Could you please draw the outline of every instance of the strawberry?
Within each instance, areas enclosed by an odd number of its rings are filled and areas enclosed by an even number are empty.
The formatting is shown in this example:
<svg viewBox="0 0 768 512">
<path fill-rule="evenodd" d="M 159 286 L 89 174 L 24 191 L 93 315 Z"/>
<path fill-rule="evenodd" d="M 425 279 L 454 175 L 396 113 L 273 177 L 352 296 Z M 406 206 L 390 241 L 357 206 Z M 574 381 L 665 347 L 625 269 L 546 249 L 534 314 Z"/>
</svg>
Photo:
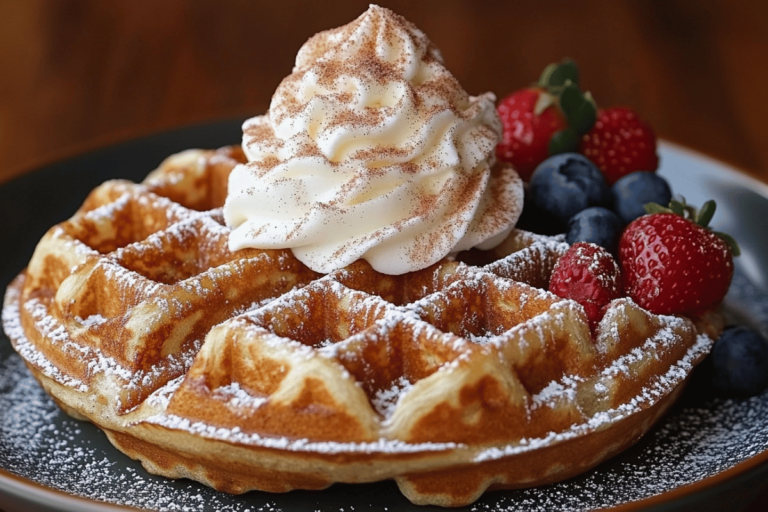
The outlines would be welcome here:
<svg viewBox="0 0 768 512">
<path fill-rule="evenodd" d="M 546 68 L 535 86 L 518 90 L 501 100 L 497 109 L 503 128 L 502 140 L 496 148 L 497 159 L 513 164 L 522 179 L 527 182 L 537 166 L 549 156 L 577 150 L 579 137 L 595 123 L 596 107 L 589 93 L 582 93 L 578 84 L 578 70 L 574 62 L 566 59 L 561 64 L 551 64 Z"/>
<path fill-rule="evenodd" d="M 613 257 L 606 249 L 595 244 L 583 242 L 579 242 L 572 245 L 560 259 L 553 270 L 549 285 L 549 291 L 560 297 L 574 300 L 583 306 L 588 318 L 590 327 L 593 331 L 604 314 L 605 308 L 612 300 L 622 296 L 621 274 L 620 269 Z"/>
<path fill-rule="evenodd" d="M 593 161 L 603 173 L 609 186 L 625 175 L 637 171 L 656 171 L 659 160 L 656 151 L 656 137 L 652 128 L 631 109 L 622 107 L 614 107 L 598 111 L 597 119 L 592 128 L 584 134 L 579 146 L 579 151 Z"/>
<path fill-rule="evenodd" d="M 619 262 L 623 273 L 625 291 L 639 305 L 655 314 L 673 314 L 696 315 L 714 307 L 722 301 L 729 287 L 733 273 L 733 256 L 738 254 L 738 247 L 733 239 L 726 235 L 708 230 L 707 225 L 715 210 L 715 203 L 711 200 L 703 206 L 700 215 L 684 204 L 672 201 L 669 209 L 654 205 L 649 205 L 650 214 L 637 218 L 625 228 L 619 243 Z"/>
<path fill-rule="evenodd" d="M 516 91 L 502 100 L 498 106 L 498 111 L 503 127 L 503 138 L 496 148 L 497 157 L 503 161 L 511 163 L 524 181 L 528 181 L 538 164 L 549 156 L 548 148 L 553 135 L 566 127 L 566 121 L 550 94 L 540 88 L 529 88 Z M 540 103 L 546 107 L 537 112 L 536 106 Z"/>
</svg>

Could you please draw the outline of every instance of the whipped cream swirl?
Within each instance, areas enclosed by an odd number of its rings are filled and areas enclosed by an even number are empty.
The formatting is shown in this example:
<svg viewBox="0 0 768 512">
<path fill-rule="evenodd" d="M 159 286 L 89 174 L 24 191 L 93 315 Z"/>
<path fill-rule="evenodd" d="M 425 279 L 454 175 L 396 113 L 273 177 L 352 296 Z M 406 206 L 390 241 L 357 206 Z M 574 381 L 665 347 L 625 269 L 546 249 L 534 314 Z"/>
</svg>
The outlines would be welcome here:
<svg viewBox="0 0 768 512">
<path fill-rule="evenodd" d="M 230 176 L 224 214 L 227 225 L 233 229 L 229 240 L 230 248 L 290 248 L 298 259 L 317 272 L 327 273 L 364 257 L 379 273 L 400 274 L 424 268 L 450 254 L 476 246 L 487 249 L 497 245 L 511 231 L 522 209 L 522 183 L 512 167 L 495 164 L 494 149 L 501 136 L 501 124 L 494 105 L 493 93 L 471 98 L 444 66 L 440 52 L 417 27 L 389 10 L 373 5 L 351 24 L 315 35 L 299 50 L 292 74 L 284 79 L 274 94 L 268 113 L 244 122 L 243 147 L 250 163 L 236 167 Z"/>
</svg>

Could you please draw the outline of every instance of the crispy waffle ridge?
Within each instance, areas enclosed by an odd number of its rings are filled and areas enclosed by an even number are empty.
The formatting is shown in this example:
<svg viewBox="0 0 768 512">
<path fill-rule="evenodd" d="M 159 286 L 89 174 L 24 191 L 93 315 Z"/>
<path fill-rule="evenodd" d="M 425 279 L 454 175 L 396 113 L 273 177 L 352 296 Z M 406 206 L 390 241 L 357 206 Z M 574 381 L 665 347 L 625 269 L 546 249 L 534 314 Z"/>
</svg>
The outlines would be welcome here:
<svg viewBox="0 0 768 512">
<path fill-rule="evenodd" d="M 322 489 L 336 482 L 367 482 L 393 478 L 413 503 L 455 506 L 471 503 L 487 489 L 526 487 L 561 480 L 587 470 L 635 442 L 673 402 L 691 369 L 707 352 L 723 325 L 717 313 L 694 319 L 652 315 L 627 299 L 615 300 L 592 335 L 580 305 L 545 292 L 553 265 L 568 246 L 560 240 L 515 230 L 501 246 L 490 253 L 469 252 L 406 276 L 382 276 L 361 261 L 325 276 L 315 274 L 282 249 L 229 251 L 220 207 L 226 195 L 226 176 L 242 155 L 236 148 L 216 151 L 192 150 L 170 157 L 141 184 L 112 180 L 95 189 L 72 218 L 50 229 L 41 240 L 28 267 L 6 291 L 3 324 L 15 348 L 44 387 L 67 412 L 102 427 L 114 445 L 158 475 L 192 478 L 223 491 Z"/>
</svg>

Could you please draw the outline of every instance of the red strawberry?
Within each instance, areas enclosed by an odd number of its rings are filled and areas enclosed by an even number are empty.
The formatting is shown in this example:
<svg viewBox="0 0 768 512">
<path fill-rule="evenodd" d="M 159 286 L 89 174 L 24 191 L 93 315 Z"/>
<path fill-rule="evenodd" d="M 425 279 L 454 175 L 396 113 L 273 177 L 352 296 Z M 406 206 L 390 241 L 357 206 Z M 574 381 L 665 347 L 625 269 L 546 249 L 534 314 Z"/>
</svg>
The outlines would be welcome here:
<svg viewBox="0 0 768 512">
<path fill-rule="evenodd" d="M 517 91 L 503 99 L 497 108 L 503 127 L 503 136 L 495 151 L 499 160 L 512 163 L 522 179 L 527 182 L 536 167 L 548 157 L 560 153 L 576 151 L 579 144 L 579 137 L 593 126 L 596 116 L 596 105 L 589 92 L 583 93 L 579 86 L 579 74 L 577 66 L 572 60 L 565 59 L 561 62 L 547 65 L 535 86 Z"/>
<path fill-rule="evenodd" d="M 610 253 L 604 248 L 592 243 L 579 242 L 572 245 L 560 259 L 554 268 L 549 285 L 549 291 L 561 297 L 574 300 L 583 306 L 589 320 L 590 327 L 593 331 L 602 317 L 606 306 L 613 300 L 622 296 L 621 275 L 619 267 Z"/>
<path fill-rule="evenodd" d="M 517 91 L 503 99 L 498 106 L 498 111 L 503 127 L 503 137 L 496 149 L 497 156 L 500 160 L 511 163 L 524 181 L 528 181 L 535 168 L 549 156 L 549 144 L 553 135 L 566 127 L 566 121 L 556 104 L 555 98 L 541 88 L 529 88 Z M 541 112 L 537 110 L 537 103 Z"/>
<path fill-rule="evenodd" d="M 733 273 L 732 255 L 738 255 L 738 248 L 729 236 L 711 231 L 706 227 L 714 212 L 714 201 L 706 203 L 697 217 L 691 209 L 673 201 L 670 210 L 656 206 L 655 213 L 638 218 L 627 226 L 619 242 L 619 259 L 624 277 L 625 292 L 640 306 L 656 314 L 681 314 L 696 315 L 719 304 L 728 290 Z M 682 216 L 687 211 L 690 218 Z"/>
<path fill-rule="evenodd" d="M 651 127 L 629 108 L 615 107 L 598 111 L 597 119 L 593 127 L 583 136 L 578 150 L 595 163 L 605 176 L 607 183 L 611 185 L 624 175 L 637 171 L 655 171 L 658 167 L 658 157 L 656 151 L 656 137 Z"/>
</svg>

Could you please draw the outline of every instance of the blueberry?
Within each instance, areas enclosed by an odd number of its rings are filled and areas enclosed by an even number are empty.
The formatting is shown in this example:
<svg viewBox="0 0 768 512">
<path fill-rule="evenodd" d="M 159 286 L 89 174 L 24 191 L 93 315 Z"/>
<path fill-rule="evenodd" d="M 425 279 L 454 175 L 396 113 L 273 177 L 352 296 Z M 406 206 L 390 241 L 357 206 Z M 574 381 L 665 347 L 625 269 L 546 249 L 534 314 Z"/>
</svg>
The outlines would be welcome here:
<svg viewBox="0 0 768 512">
<path fill-rule="evenodd" d="M 712 387 L 717 394 L 730 397 L 744 397 L 753 396 L 761 392 L 768 384 L 768 341 L 758 332 L 743 326 L 727 327 L 715 344 L 710 355 L 709 367 Z"/>
<path fill-rule="evenodd" d="M 536 168 L 529 182 L 529 190 L 531 202 L 547 224 L 552 224 L 555 232 L 562 232 L 566 230 L 568 220 L 577 213 L 591 206 L 607 206 L 610 200 L 609 189 L 601 172 L 588 158 L 576 153 L 563 153 L 547 159 Z"/>
<path fill-rule="evenodd" d="M 533 204 L 529 191 L 529 186 L 527 182 L 524 185 L 524 204 L 522 212 L 515 227 L 536 233 L 547 235 L 556 235 L 563 232 L 558 230 L 556 225 L 548 217 L 546 213 L 539 210 L 535 204 Z"/>
<path fill-rule="evenodd" d="M 619 239 L 624 225 L 621 219 L 613 212 L 603 207 L 588 207 L 572 217 L 568 222 L 568 229 L 566 233 L 566 241 L 571 244 L 578 242 L 590 242 L 603 247 L 615 255 L 617 251 Z"/>
<path fill-rule="evenodd" d="M 610 191 L 612 208 L 622 220 L 626 224 L 646 213 L 644 207 L 645 203 L 654 202 L 666 207 L 669 203 L 673 194 L 666 180 L 657 174 L 652 172 L 639 171 L 628 174 L 617 180 Z"/>
</svg>

